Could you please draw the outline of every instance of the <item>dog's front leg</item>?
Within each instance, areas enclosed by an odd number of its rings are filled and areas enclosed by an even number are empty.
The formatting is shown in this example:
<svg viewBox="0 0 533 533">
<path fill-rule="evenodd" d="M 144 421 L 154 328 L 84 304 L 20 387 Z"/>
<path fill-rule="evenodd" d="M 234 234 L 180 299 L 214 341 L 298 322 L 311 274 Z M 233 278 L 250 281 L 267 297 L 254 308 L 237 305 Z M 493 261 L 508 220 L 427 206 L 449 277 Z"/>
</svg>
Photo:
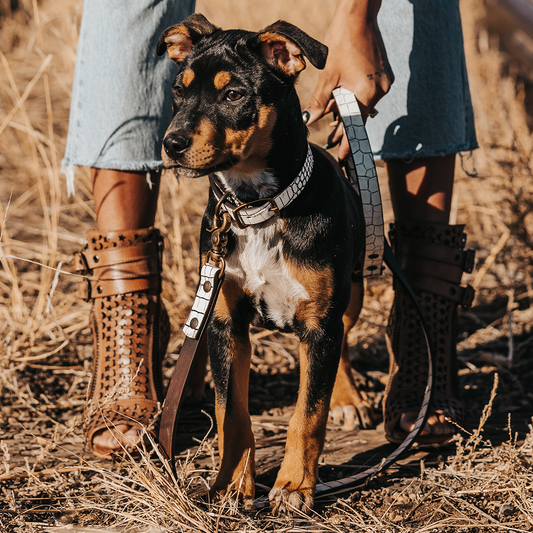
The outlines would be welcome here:
<svg viewBox="0 0 533 533">
<path fill-rule="evenodd" d="M 319 328 L 301 338 L 300 351 L 300 384 L 297 404 L 289 425 L 285 455 L 274 486 L 269 495 L 270 502 L 274 513 L 289 512 L 296 509 L 308 512 L 313 504 L 317 478 L 318 460 L 324 444 L 330 398 L 334 383 L 341 350 L 343 331 L 342 319 L 338 320 L 328 328 Z"/>
<path fill-rule="evenodd" d="M 252 508 L 255 490 L 255 446 L 248 409 L 248 389 L 251 354 L 251 346 L 249 338 L 249 322 L 242 318 L 246 313 L 238 312 L 240 306 L 234 292 L 231 295 L 231 283 L 227 279 L 222 290 L 209 326 L 209 353 L 215 389 L 216 403 L 215 407 L 218 432 L 220 463 L 219 473 L 211 489 L 211 495 L 223 495 L 228 491 L 236 493 L 238 497 L 243 499 L 245 506 Z"/>
</svg>

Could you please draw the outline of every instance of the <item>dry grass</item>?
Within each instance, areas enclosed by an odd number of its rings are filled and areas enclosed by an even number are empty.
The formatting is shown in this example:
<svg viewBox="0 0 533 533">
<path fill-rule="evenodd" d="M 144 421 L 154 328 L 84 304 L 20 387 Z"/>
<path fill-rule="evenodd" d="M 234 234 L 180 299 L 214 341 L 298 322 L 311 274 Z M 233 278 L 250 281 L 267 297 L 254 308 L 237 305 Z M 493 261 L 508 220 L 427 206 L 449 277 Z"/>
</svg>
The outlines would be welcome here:
<svg viewBox="0 0 533 533">
<path fill-rule="evenodd" d="M 517 440 L 510 428 L 507 441 L 496 447 L 482 437 L 482 427 L 460 441 L 451 457 L 416 456 L 346 499 L 322 501 L 313 516 L 273 517 L 267 511 L 245 515 L 231 499 L 208 503 L 197 494 L 216 473 L 216 437 L 210 436 L 182 456 L 178 479 L 174 479 L 160 459 L 141 452 L 140 458 L 110 466 L 96 460 L 83 450 L 83 407 L 91 359 L 87 304 L 75 297 L 76 277 L 69 273 L 72 253 L 83 245 L 85 232 L 94 225 L 94 209 L 87 172 L 79 172 L 75 197 L 68 199 L 59 164 L 64 150 L 81 2 L 18 0 L 19 9 L 12 14 L 8 0 L 0 0 L 0 167 L 3 179 L 0 188 L 0 442 L 0 531 L 158 531 L 333 531 L 395 532 L 420 531 L 531 531 L 533 527 L 531 456 L 533 432 Z M 470 280 L 478 286 L 477 307 L 464 315 L 460 349 L 462 382 L 474 413 L 480 402 L 489 401 L 496 413 L 519 408 L 531 413 L 533 394 L 527 387 L 533 377 L 530 330 L 533 289 L 530 271 L 533 236 L 533 138 L 526 125 L 522 87 L 507 71 L 507 66 L 483 26 L 484 10 L 481 0 L 463 0 L 466 51 L 481 149 L 462 162 L 467 171 L 477 171 L 477 180 L 458 169 L 454 218 L 465 225 L 483 266 Z M 198 229 L 206 198 L 205 180 L 176 182 L 171 176 L 164 176 L 157 223 L 166 237 L 164 297 L 175 333 L 169 353 L 176 353 L 182 341 L 180 331 L 197 283 Z M 222 10 L 214 0 L 200 0 L 198 8 L 219 26 L 257 29 L 281 17 L 295 23 L 319 39 L 324 36 L 334 3 L 296 0 L 259 3 L 229 0 Z M 382 332 L 392 295 L 387 278 L 370 284 L 360 326 L 351 338 L 356 363 L 374 377 L 373 401 L 379 404 L 379 381 L 387 364 Z M 262 387 L 274 371 L 282 376 L 288 389 L 297 360 L 294 339 L 254 332 L 253 378 Z M 300 96 L 305 103 L 316 81 L 316 72 L 309 68 L 300 81 Z M 501 379 L 498 397 L 490 396 L 491 377 L 498 369 Z M 311 133 L 319 143 L 325 136 L 321 127 Z"/>
</svg>

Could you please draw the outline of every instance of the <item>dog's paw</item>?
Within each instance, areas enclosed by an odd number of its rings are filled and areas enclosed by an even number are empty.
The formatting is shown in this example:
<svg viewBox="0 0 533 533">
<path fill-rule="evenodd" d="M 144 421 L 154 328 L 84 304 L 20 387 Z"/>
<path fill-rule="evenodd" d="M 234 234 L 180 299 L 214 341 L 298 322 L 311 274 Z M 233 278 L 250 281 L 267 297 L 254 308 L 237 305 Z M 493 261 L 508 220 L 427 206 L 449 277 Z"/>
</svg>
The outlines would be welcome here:
<svg viewBox="0 0 533 533">
<path fill-rule="evenodd" d="M 340 405 L 333 407 L 329 414 L 330 420 L 336 425 L 342 426 L 343 429 L 349 431 L 357 429 L 369 429 L 375 427 L 375 415 L 371 406 L 366 401 L 362 401 L 356 405 L 351 404 L 342 406 Z"/>
<path fill-rule="evenodd" d="M 236 508 L 238 505 L 242 505 L 243 510 L 246 512 L 253 512 L 255 509 L 254 505 L 255 501 L 254 497 L 251 493 L 246 494 L 233 487 L 222 490 L 211 489 L 209 492 L 209 498 L 213 501 L 222 501 L 231 503 L 230 507 Z"/>
<path fill-rule="evenodd" d="M 274 487 L 269 493 L 269 497 L 272 513 L 276 515 L 281 514 L 289 514 L 298 511 L 308 514 L 310 513 L 314 503 L 313 491 L 309 490 L 293 490 L 293 491 L 278 487 Z"/>
</svg>

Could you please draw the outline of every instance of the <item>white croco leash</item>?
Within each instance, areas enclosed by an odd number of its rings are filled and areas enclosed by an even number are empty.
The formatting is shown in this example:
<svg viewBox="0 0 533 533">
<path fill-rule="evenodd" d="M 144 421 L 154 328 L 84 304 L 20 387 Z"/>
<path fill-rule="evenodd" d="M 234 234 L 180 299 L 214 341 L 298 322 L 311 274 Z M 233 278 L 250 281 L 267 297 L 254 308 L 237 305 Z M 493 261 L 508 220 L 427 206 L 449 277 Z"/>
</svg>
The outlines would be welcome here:
<svg viewBox="0 0 533 533">
<path fill-rule="evenodd" d="M 351 157 L 346 158 L 347 176 L 354 189 L 359 193 L 363 206 L 366 231 L 365 253 L 363 269 L 363 276 L 381 275 L 382 269 L 385 237 L 384 236 L 384 224 L 380 190 L 374 159 L 358 103 L 353 93 L 341 87 L 334 89 L 333 93 L 344 127 L 344 131 L 350 145 Z"/>
<path fill-rule="evenodd" d="M 433 373 L 434 363 L 428 329 L 425 323 L 417 298 L 404 275 L 384 235 L 383 215 L 380 192 L 376 169 L 370 145 L 358 103 L 353 93 L 339 86 L 333 92 L 350 147 L 351 155 L 346 161 L 347 177 L 360 195 L 364 210 L 366 229 L 366 246 L 363 276 L 381 275 L 383 259 L 398 281 L 403 287 L 417 311 L 426 341 L 428 357 L 428 378 L 422 404 L 413 428 L 396 450 L 377 464 L 357 474 L 330 482 L 316 484 L 316 497 L 334 493 L 345 492 L 349 489 L 363 484 L 372 476 L 390 466 L 406 453 L 421 433 L 428 417 L 433 388 Z"/>
</svg>

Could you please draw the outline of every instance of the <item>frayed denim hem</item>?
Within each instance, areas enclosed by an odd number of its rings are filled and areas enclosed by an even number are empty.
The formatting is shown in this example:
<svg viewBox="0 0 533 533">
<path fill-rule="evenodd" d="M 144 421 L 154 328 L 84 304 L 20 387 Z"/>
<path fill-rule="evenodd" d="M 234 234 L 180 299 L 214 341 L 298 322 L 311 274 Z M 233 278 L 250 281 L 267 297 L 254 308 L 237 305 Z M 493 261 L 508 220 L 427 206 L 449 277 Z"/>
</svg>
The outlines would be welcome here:
<svg viewBox="0 0 533 533">
<path fill-rule="evenodd" d="M 151 183 L 149 173 L 153 171 L 158 171 L 164 168 L 162 161 L 156 161 L 128 163 L 115 163 L 111 162 L 107 163 L 81 162 L 74 162 L 65 157 L 61 163 L 61 172 L 66 178 L 67 195 L 70 199 L 75 193 L 75 180 L 78 167 L 82 166 L 87 167 L 103 169 L 108 169 L 127 172 L 147 172 L 147 183 Z"/>
<path fill-rule="evenodd" d="M 463 143 L 438 150 L 423 149 L 414 152 L 411 150 L 402 152 L 374 153 L 374 159 L 384 161 L 401 159 L 402 160 L 409 160 L 430 157 L 441 157 L 452 154 L 458 154 L 456 153 L 471 151 L 479 148 L 478 142 Z"/>
</svg>

